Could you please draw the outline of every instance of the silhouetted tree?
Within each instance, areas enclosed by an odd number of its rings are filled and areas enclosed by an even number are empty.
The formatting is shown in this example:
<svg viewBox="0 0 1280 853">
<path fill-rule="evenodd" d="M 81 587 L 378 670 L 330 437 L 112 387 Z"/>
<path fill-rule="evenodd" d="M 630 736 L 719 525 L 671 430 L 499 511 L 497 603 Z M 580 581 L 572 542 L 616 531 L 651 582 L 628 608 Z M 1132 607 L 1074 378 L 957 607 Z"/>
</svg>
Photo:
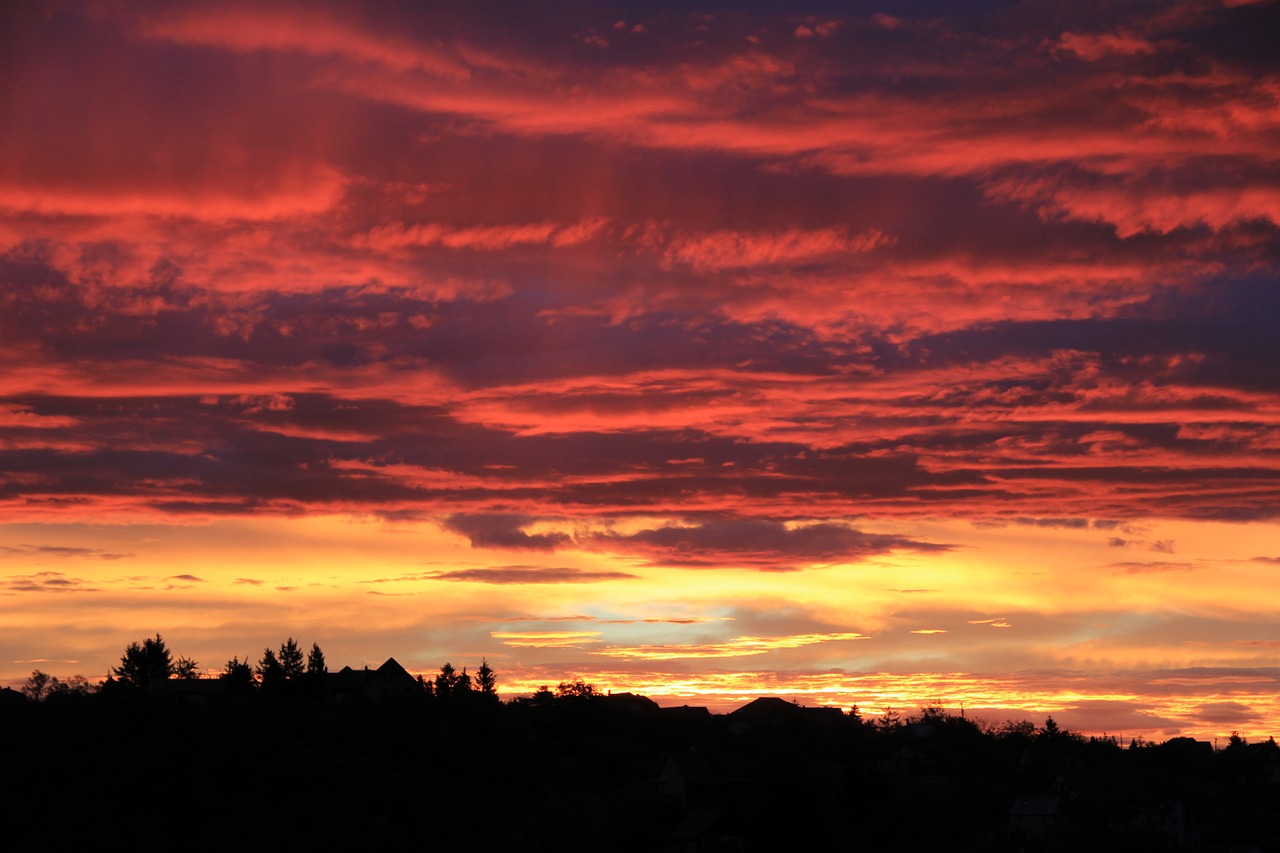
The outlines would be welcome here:
<svg viewBox="0 0 1280 853">
<path fill-rule="evenodd" d="M 306 668 L 307 674 L 317 676 L 328 672 L 324 655 L 318 644 L 314 642 L 307 657 Z"/>
<path fill-rule="evenodd" d="M 63 681 L 38 669 L 33 671 L 20 691 L 30 700 L 40 702 L 56 696 L 85 696 L 94 692 L 96 688 L 82 675 L 75 675 Z"/>
<path fill-rule="evenodd" d="M 294 638 L 290 637 L 280 646 L 278 661 L 283 677 L 287 680 L 295 680 L 304 673 L 304 655 Z"/>
<path fill-rule="evenodd" d="M 174 676 L 180 679 L 191 680 L 199 678 L 200 674 L 198 664 L 195 660 L 184 656 L 180 656 L 174 665 Z"/>
<path fill-rule="evenodd" d="M 314 697 L 320 697 L 325 693 L 327 667 L 324 655 L 318 644 L 313 642 L 307 656 L 305 671 L 301 679 L 308 693 Z"/>
<path fill-rule="evenodd" d="M 284 671 L 274 651 L 270 648 L 266 648 L 256 670 L 263 688 L 268 690 L 278 688 L 285 680 Z"/>
<path fill-rule="evenodd" d="M 476 689 L 482 696 L 497 697 L 497 678 L 495 672 L 491 669 L 487 663 L 487 659 L 482 658 L 482 662 L 476 674 Z"/>
<path fill-rule="evenodd" d="M 1015 721 L 1011 720 L 1008 720 L 999 728 L 998 733 L 1001 737 L 1010 738 L 1024 738 L 1029 739 L 1035 735 L 1036 729 L 1035 724 L 1028 720 Z"/>
<path fill-rule="evenodd" d="M 932 704 L 922 708 L 916 718 L 908 721 L 930 724 L 939 724 L 945 722 L 948 718 L 946 711 L 940 704 Z"/>
<path fill-rule="evenodd" d="M 153 639 L 145 639 L 142 644 L 130 643 L 121 659 L 121 665 L 113 669 L 113 674 L 123 683 L 138 687 L 144 687 L 153 680 L 164 680 L 170 678 L 174 671 L 170 653 L 158 632 Z"/>
<path fill-rule="evenodd" d="M 440 673 L 435 677 L 433 694 L 438 698 L 447 699 L 455 694 L 460 677 L 449 661 L 441 667 Z"/>
<path fill-rule="evenodd" d="M 241 662 L 237 656 L 226 662 L 223 672 L 219 675 L 219 679 L 227 681 L 232 690 L 247 690 L 252 686 L 254 675 L 253 670 L 248 661 Z"/>
<path fill-rule="evenodd" d="M 36 668 L 31 674 L 20 691 L 30 700 L 38 702 L 44 699 L 58 683 L 57 679 Z"/>
<path fill-rule="evenodd" d="M 557 685 L 556 694 L 557 699 L 585 699 L 598 698 L 602 695 L 593 684 L 587 683 L 580 679 L 570 682 L 562 682 Z"/>
<path fill-rule="evenodd" d="M 897 731 L 903 725 L 899 711 L 890 706 L 885 707 L 877 724 L 882 731 L 889 732 Z"/>
<path fill-rule="evenodd" d="M 90 683 L 85 676 L 77 674 L 60 682 L 56 677 L 52 681 L 50 695 L 69 695 L 86 696 L 96 692 L 99 686 Z"/>
</svg>

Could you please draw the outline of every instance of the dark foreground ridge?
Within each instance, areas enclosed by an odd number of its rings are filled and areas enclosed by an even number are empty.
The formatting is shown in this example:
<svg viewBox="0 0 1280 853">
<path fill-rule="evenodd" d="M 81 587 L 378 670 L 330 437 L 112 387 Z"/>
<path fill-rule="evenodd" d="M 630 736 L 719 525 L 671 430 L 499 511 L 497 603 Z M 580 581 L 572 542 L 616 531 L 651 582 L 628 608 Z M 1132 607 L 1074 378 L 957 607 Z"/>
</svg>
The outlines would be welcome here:
<svg viewBox="0 0 1280 853">
<path fill-rule="evenodd" d="M 696 707 L 662 708 L 643 696 L 601 693 L 580 680 L 503 703 L 496 693 L 497 675 L 484 663 L 473 677 L 446 664 L 433 680 L 412 677 L 392 658 L 379 667 L 336 671 L 296 664 L 292 639 L 282 648 L 289 673 L 264 680 L 254 668 L 217 679 L 118 676 L 100 686 L 2 692 L 0 719 L 7 778 L 2 839 L 10 850 L 63 842 L 137 848 L 297 849 L 312 845 L 374 849 L 397 844 L 425 850 L 612 851 L 767 851 L 805 849 L 864 851 L 1280 851 L 1280 746 L 1234 738 L 1222 749 L 1183 737 L 1156 744 L 1079 737 L 1048 721 L 984 726 L 934 707 L 870 723 L 856 714 L 765 697 L 723 716 Z"/>
</svg>

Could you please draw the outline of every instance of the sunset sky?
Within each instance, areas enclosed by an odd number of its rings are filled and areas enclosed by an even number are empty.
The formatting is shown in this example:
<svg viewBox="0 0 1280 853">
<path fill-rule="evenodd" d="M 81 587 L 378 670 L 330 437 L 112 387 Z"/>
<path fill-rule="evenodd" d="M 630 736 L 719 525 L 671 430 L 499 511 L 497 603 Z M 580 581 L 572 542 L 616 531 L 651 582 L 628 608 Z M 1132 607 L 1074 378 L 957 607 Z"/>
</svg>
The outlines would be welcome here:
<svg viewBox="0 0 1280 853">
<path fill-rule="evenodd" d="M 1053 717 L 1073 730 L 1154 737 L 1280 734 L 1280 61 L 1280 3 L 1238 1 L 1042 2 L 592 3 L 17 3 L 0 10 L 0 682 L 18 686 L 33 669 L 102 680 L 128 643 L 156 634 L 212 672 L 291 637 L 323 646 L 331 668 L 397 659 L 413 672 L 491 663 L 506 697 L 571 678 L 724 711 L 764 693 L 876 713 L 936 703 L 990 720 Z"/>
</svg>

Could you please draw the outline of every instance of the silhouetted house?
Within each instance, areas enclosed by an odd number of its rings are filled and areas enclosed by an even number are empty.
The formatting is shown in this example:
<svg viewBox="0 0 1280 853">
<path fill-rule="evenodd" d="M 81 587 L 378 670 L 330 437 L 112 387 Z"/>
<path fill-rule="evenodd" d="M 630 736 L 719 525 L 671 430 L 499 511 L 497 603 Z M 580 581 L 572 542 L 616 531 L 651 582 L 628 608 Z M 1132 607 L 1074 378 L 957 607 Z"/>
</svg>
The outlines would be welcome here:
<svg viewBox="0 0 1280 853">
<path fill-rule="evenodd" d="M 801 709 L 798 704 L 776 697 L 760 697 L 729 713 L 729 731 L 739 734 L 755 729 L 775 727 L 798 722 L 801 716 Z"/>
<path fill-rule="evenodd" d="M 614 693 L 610 692 L 603 700 L 606 707 L 616 713 L 634 717 L 643 717 L 658 713 L 660 709 L 656 702 L 646 697 L 627 692 Z"/>
<path fill-rule="evenodd" d="M 1040 797 L 1020 797 L 1009 809 L 1009 825 L 1011 830 L 1022 833 L 1029 838 L 1042 839 L 1053 831 L 1061 819 L 1061 800 L 1057 797 Z"/>
<path fill-rule="evenodd" d="M 411 675 L 392 657 L 375 670 L 367 669 L 355 670 L 348 666 L 335 673 L 328 673 L 325 682 L 325 692 L 328 697 L 342 701 L 372 700 L 377 701 L 411 696 L 421 692 L 422 688 L 418 681 Z"/>
<path fill-rule="evenodd" d="M 825 727 L 838 727 L 846 725 L 849 719 L 840 708 L 829 706 L 818 706 L 814 707 L 803 707 L 806 721 L 810 724 Z"/>
<path fill-rule="evenodd" d="M 1154 747 L 1158 752 L 1164 756 L 1180 770 L 1196 772 L 1206 771 L 1212 763 L 1214 758 L 1213 744 L 1208 741 L 1202 741 L 1187 737 L 1176 737 Z"/>
<path fill-rule="evenodd" d="M 731 712 L 728 716 L 735 719 L 795 719 L 799 717 L 802 708 L 797 703 L 777 697 L 760 697 Z"/>
<path fill-rule="evenodd" d="M 707 707 L 683 705 L 683 706 L 660 708 L 655 720 L 655 726 L 669 736 L 684 738 L 696 738 L 703 737 L 713 730 L 719 732 L 723 718 L 712 714 Z"/>
<path fill-rule="evenodd" d="M 699 722 L 710 720 L 713 716 L 708 708 L 704 706 L 693 706 L 684 705 L 659 708 L 661 718 L 667 721 L 682 722 Z"/>
<path fill-rule="evenodd" d="M 13 708 L 22 707 L 26 705 L 28 701 L 26 696 L 20 692 L 8 687 L 4 687 L 0 689 L 0 708 Z"/>
<path fill-rule="evenodd" d="M 778 697 L 760 697 L 728 714 L 730 732 L 737 734 L 756 729 L 798 724 L 837 726 L 844 724 L 846 718 L 840 708 L 828 707 L 805 707 Z"/>
</svg>

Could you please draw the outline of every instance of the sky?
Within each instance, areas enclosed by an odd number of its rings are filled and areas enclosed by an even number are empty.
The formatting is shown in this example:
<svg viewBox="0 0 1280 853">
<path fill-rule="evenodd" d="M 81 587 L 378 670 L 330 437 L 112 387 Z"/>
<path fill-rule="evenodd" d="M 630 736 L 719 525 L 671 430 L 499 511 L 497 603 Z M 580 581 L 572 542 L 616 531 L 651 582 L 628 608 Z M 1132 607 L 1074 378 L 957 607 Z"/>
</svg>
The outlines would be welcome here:
<svg viewBox="0 0 1280 853">
<path fill-rule="evenodd" d="M 211 673 L 291 638 L 322 645 L 331 668 L 397 659 L 414 673 L 491 663 L 505 697 L 569 679 L 724 711 L 762 694 L 877 713 L 939 704 L 993 723 L 1049 715 L 1076 731 L 1156 738 L 1280 734 L 1280 67 L 1274 49 L 1280 3 L 1237 0 L 1146 2 L 483 3 L 138 3 L 16 1 L 0 14 L 0 683 L 19 685 L 33 669 L 102 680 L 128 643 L 156 634 Z"/>
</svg>

